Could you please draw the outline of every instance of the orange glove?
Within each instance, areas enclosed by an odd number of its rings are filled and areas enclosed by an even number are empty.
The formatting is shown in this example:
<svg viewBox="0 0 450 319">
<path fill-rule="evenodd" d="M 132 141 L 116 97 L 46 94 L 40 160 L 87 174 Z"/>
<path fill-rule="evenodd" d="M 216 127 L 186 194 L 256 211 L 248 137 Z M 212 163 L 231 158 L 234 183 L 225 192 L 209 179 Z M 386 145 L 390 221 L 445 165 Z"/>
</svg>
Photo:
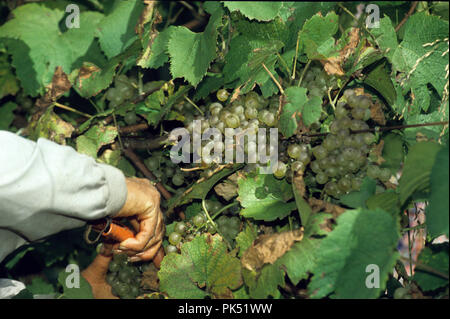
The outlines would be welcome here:
<svg viewBox="0 0 450 319">
<path fill-rule="evenodd" d="M 129 255 L 131 262 L 152 260 L 158 252 L 162 244 L 165 229 L 162 212 L 160 208 L 160 194 L 156 188 L 151 184 L 149 180 L 140 178 L 127 178 L 126 181 L 128 193 L 126 203 L 114 218 L 119 218 L 126 217 L 133 218 L 139 223 L 138 232 L 134 238 L 127 239 L 120 243 L 119 249 L 115 252 L 123 252 Z"/>
</svg>

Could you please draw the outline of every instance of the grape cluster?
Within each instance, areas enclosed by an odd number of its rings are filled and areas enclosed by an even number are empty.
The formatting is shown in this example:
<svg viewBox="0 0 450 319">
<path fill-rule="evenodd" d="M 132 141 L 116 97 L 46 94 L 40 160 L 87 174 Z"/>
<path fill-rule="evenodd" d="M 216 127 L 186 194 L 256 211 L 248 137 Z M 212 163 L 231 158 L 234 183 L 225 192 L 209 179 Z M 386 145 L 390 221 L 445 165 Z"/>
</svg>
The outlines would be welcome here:
<svg viewBox="0 0 450 319">
<path fill-rule="evenodd" d="M 205 213 L 198 213 L 189 220 L 177 222 L 174 227 L 172 232 L 166 234 L 169 244 L 165 248 L 166 254 L 173 253 L 173 252 L 177 253 L 183 243 L 193 240 L 197 236 L 203 233 L 208 232 L 214 234 L 216 229 L 208 222 Z"/>
<path fill-rule="evenodd" d="M 337 87 L 336 78 L 327 74 L 320 65 L 313 65 L 307 69 L 303 78 L 301 86 L 307 88 L 307 94 L 309 98 L 316 96 L 322 98 L 327 95 L 328 89 Z M 301 75 L 305 69 L 301 69 L 299 71 Z"/>
<path fill-rule="evenodd" d="M 179 252 L 181 245 L 193 239 L 197 236 L 205 233 L 214 234 L 219 230 L 220 233 L 227 241 L 232 242 L 240 231 L 240 219 L 236 216 L 230 216 L 221 215 L 215 222 L 216 225 L 211 224 L 208 220 L 205 213 L 199 212 L 187 221 L 180 221 L 175 223 L 172 231 L 166 234 L 169 243 L 165 248 L 166 254 L 175 252 Z M 207 200 L 205 205 L 209 213 L 216 213 L 224 207 L 219 201 Z M 224 214 L 226 211 L 222 211 Z"/>
<path fill-rule="evenodd" d="M 113 258 L 109 265 L 108 273 L 106 277 L 106 281 L 112 288 L 112 293 L 116 296 L 122 299 L 134 299 L 141 294 L 140 282 L 141 280 L 141 273 L 137 266 L 132 263 L 128 262 L 128 258 L 126 254 L 116 254 Z"/>
<path fill-rule="evenodd" d="M 179 111 L 183 111 L 184 120 L 184 124 L 187 130 L 192 134 L 194 130 L 194 120 L 201 120 L 201 127 L 198 133 L 203 134 L 208 128 L 217 128 L 223 135 L 225 132 L 225 128 L 240 128 L 245 132 L 254 133 L 258 133 L 258 128 L 263 127 L 269 128 L 277 126 L 277 114 L 279 103 L 278 97 L 275 96 L 269 99 L 265 99 L 254 90 L 244 95 L 238 96 L 234 101 L 230 103 L 230 93 L 225 89 L 221 89 L 216 92 L 216 96 L 207 106 L 203 105 L 196 107 L 190 103 L 186 102 L 179 103 L 175 108 Z M 224 142 L 202 141 L 201 149 L 191 151 L 201 154 L 210 154 L 213 149 L 222 153 L 226 150 Z M 256 142 L 246 140 L 243 146 L 246 155 L 254 146 L 256 150 Z M 202 163 L 208 167 L 211 163 Z M 198 115 L 201 111 L 204 115 Z M 212 162 L 216 160 L 212 158 Z"/>
<path fill-rule="evenodd" d="M 171 161 L 170 158 L 165 157 L 162 152 L 153 152 L 152 156 L 145 159 L 144 162 L 146 166 L 154 175 L 160 181 L 165 184 L 169 183 L 175 187 L 179 187 L 183 186 L 186 182 L 185 178 L 187 174 L 181 170 L 179 166 Z"/>
<path fill-rule="evenodd" d="M 359 190 L 363 177 L 366 175 L 371 178 L 386 182 L 391 176 L 390 170 L 386 168 L 381 168 L 374 163 L 370 163 L 369 158 L 370 147 L 375 141 L 375 136 L 372 132 L 352 133 L 356 131 L 366 130 L 370 128 L 367 123 L 371 116 L 370 109 L 372 102 L 370 98 L 364 95 L 356 95 L 354 90 L 349 89 L 344 92 L 344 99 L 338 102 L 335 111 L 335 118 L 330 125 L 330 132 L 320 145 L 315 146 L 312 150 L 315 159 L 309 164 L 311 169 L 315 174 L 315 181 L 319 184 L 324 185 L 324 189 L 327 194 L 336 198 L 354 190 Z"/>
</svg>

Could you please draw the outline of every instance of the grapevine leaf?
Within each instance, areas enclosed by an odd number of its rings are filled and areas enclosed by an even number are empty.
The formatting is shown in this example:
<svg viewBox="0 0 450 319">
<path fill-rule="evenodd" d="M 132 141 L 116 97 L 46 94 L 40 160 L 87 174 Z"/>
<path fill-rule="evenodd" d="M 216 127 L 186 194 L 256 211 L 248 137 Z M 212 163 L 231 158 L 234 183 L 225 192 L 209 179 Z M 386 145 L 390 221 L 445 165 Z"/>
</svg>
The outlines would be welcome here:
<svg viewBox="0 0 450 319">
<path fill-rule="evenodd" d="M 8 61 L 8 56 L 5 54 L 1 54 L 0 57 L 0 99 L 8 95 L 14 95 L 18 92 L 19 88 L 18 82 L 15 76 L 12 71 L 11 65 Z"/>
<path fill-rule="evenodd" d="M 449 195 L 449 149 L 448 146 L 437 152 L 436 159 L 431 171 L 430 182 L 431 191 L 429 203 L 426 212 L 427 219 L 426 221 L 428 230 L 433 238 L 437 237 L 442 234 L 449 236 Z"/>
<path fill-rule="evenodd" d="M 381 27 L 371 29 L 372 34 L 374 35 L 380 48 L 384 53 L 390 62 L 394 54 L 395 50 L 398 46 L 397 37 L 395 30 L 389 17 L 386 14 L 379 22 Z"/>
<path fill-rule="evenodd" d="M 199 83 L 206 73 L 211 62 L 216 56 L 216 50 L 217 28 L 222 24 L 222 10 L 219 6 L 212 14 L 204 32 L 199 33 L 195 33 L 184 27 L 175 27 L 170 33 L 170 39 L 168 45 L 168 52 L 170 56 L 170 70 L 174 78 L 181 77 L 185 78 L 188 82 L 195 86 Z"/>
<path fill-rule="evenodd" d="M 426 86 L 429 83 L 433 86 L 441 97 L 444 91 L 444 87 L 447 83 L 445 65 L 448 65 L 448 57 L 444 53 L 448 48 L 448 44 L 444 41 L 448 34 L 448 21 L 445 21 L 435 16 L 426 14 L 425 12 L 420 12 L 411 16 L 404 25 L 404 33 L 403 40 L 395 51 L 392 60 L 393 65 L 400 71 L 407 73 L 411 81 L 412 87 Z"/>
<path fill-rule="evenodd" d="M 258 234 L 257 229 L 253 224 L 248 224 L 244 230 L 237 235 L 236 240 L 237 245 L 239 248 L 239 252 L 238 257 L 242 257 L 244 252 L 252 245 Z"/>
<path fill-rule="evenodd" d="M 109 126 L 95 125 L 89 129 L 86 133 L 78 137 L 76 140 L 77 152 L 88 155 L 94 158 L 97 158 L 97 153 L 99 149 L 103 146 L 112 143 L 118 135 L 117 128 L 114 126 Z"/>
<path fill-rule="evenodd" d="M 123 1 L 119 2 L 112 12 L 111 12 L 100 21 L 97 26 L 97 34 L 102 49 L 108 59 L 109 59 L 123 52 L 136 40 L 137 36 L 135 32 L 135 26 L 144 7 L 143 1 L 133 0 L 128 1 Z"/>
<path fill-rule="evenodd" d="M 66 143 L 65 139 L 71 137 L 74 127 L 70 124 L 62 120 L 58 115 L 53 112 L 53 108 L 49 107 L 45 112 L 36 122 L 32 122 L 28 128 L 29 138 L 33 140 L 36 140 L 42 137 L 63 145 Z"/>
<path fill-rule="evenodd" d="M 285 283 L 285 274 L 278 261 L 273 264 L 269 264 L 265 265 L 259 273 L 254 272 L 247 269 L 242 269 L 243 276 L 245 283 L 249 288 L 249 294 L 251 298 L 258 299 L 262 299 L 267 298 L 271 296 L 276 299 L 280 297 L 280 292 L 278 287 L 284 287 Z"/>
<path fill-rule="evenodd" d="M 64 11 L 58 8 L 51 9 L 43 4 L 31 3 L 17 7 L 13 12 L 13 18 L 0 27 L 0 38 L 6 38 L 6 44 L 13 57 L 12 64 L 16 68 L 16 73 L 26 94 L 35 96 L 39 93 L 44 94 L 44 86 L 51 82 L 54 71 L 57 66 L 61 66 L 65 73 L 69 74 L 81 57 L 88 55 L 90 49 L 93 43 L 96 25 L 103 15 L 97 12 L 80 12 L 80 28 L 70 29 L 62 33 L 59 28 L 59 22 L 64 16 Z"/>
<path fill-rule="evenodd" d="M 421 195 L 429 191 L 431 170 L 435 162 L 436 155 L 443 148 L 438 144 L 434 142 L 419 142 L 411 147 L 406 157 L 401 177 L 399 181 L 398 189 L 401 205 L 403 205 L 410 197 L 416 193 Z"/>
<path fill-rule="evenodd" d="M 322 100 L 320 97 L 314 96 L 309 100 L 307 101 L 303 107 L 302 112 L 302 119 L 303 123 L 305 126 L 309 126 L 314 123 L 318 122 L 320 118 L 322 110 Z"/>
<path fill-rule="evenodd" d="M 320 14 L 315 15 L 304 23 L 303 27 L 300 33 L 301 45 L 302 50 L 305 52 L 309 59 L 325 59 L 332 56 L 335 50 L 334 40 L 333 35 L 338 31 L 338 17 L 334 12 L 330 12 L 324 17 Z"/>
<path fill-rule="evenodd" d="M 69 288 L 66 283 L 71 282 L 71 278 L 67 278 L 74 273 L 70 272 L 66 272 L 65 270 L 59 273 L 58 278 L 58 282 L 63 288 L 63 293 L 62 298 L 67 299 L 94 299 L 91 286 L 83 276 L 79 276 L 79 287 L 75 287 Z"/>
<path fill-rule="evenodd" d="M 448 276 L 449 270 L 449 250 L 448 243 L 444 243 L 442 244 L 433 245 L 430 247 L 426 247 L 420 254 L 418 258 L 418 262 L 422 265 L 426 267 L 422 267 L 418 266 L 415 270 L 413 280 L 417 282 L 422 290 L 425 291 L 435 290 L 436 289 L 448 285 L 449 281 L 436 274 L 429 272 L 424 268 L 429 267 L 440 272 Z"/>
<path fill-rule="evenodd" d="M 197 298 L 204 298 L 208 294 L 202 290 L 192 281 L 188 275 L 194 267 L 191 261 L 183 255 L 173 253 L 165 256 L 161 264 L 161 268 L 158 274 L 160 281 L 160 290 L 167 293 L 170 296 L 174 298 L 188 298 L 192 299 Z"/>
<path fill-rule="evenodd" d="M 159 33 L 156 37 L 151 47 L 151 51 L 148 59 L 144 61 L 140 66 L 144 68 L 152 68 L 156 69 L 162 66 L 169 61 L 169 56 L 167 50 L 167 48 L 171 34 L 171 33 L 174 28 L 172 25 Z"/>
<path fill-rule="evenodd" d="M 376 181 L 366 176 L 363 180 L 361 187 L 359 191 L 355 191 L 348 194 L 344 195 L 340 198 L 341 203 L 352 208 L 366 207 L 366 200 L 372 196 L 375 192 L 376 185 Z"/>
<path fill-rule="evenodd" d="M 377 66 L 369 73 L 367 75 L 363 83 L 365 83 L 373 88 L 381 94 L 385 98 L 389 105 L 391 105 L 395 102 L 396 98 L 396 92 L 391 80 L 385 68 L 385 64 L 383 62 Z"/>
<path fill-rule="evenodd" d="M 124 175 L 128 177 L 132 177 L 136 175 L 136 171 L 134 167 L 126 158 L 122 157 L 119 158 L 119 159 L 116 167 L 120 169 L 124 174 Z"/>
<path fill-rule="evenodd" d="M 7 130 L 12 123 L 14 119 L 14 115 L 13 111 L 17 108 L 17 104 L 13 102 L 10 101 L 0 106 L 0 130 Z"/>
<path fill-rule="evenodd" d="M 31 284 L 26 287 L 28 291 L 29 291 L 34 295 L 41 295 L 39 294 L 46 295 L 54 293 L 55 293 L 55 289 L 54 288 L 51 284 L 40 277 L 36 277 L 32 280 Z"/>
<path fill-rule="evenodd" d="M 259 21 L 269 21 L 274 19 L 278 15 L 281 8 L 283 4 L 282 2 L 263 2 L 241 1 L 238 2 L 234 1 L 224 1 L 223 4 L 231 11 L 229 12 L 239 11 L 245 16 L 251 20 L 255 19 Z"/>
<path fill-rule="evenodd" d="M 279 127 L 282 133 L 285 137 L 289 137 L 293 135 L 296 131 L 300 115 L 302 111 L 303 107 L 307 100 L 306 91 L 308 91 L 304 88 L 292 87 L 288 87 L 285 91 L 287 102 L 283 107 L 280 117 Z"/>
<path fill-rule="evenodd" d="M 404 154 L 403 139 L 401 135 L 393 133 L 390 133 L 383 137 L 384 144 L 383 146 L 382 157 L 385 161 L 381 165 L 381 167 L 389 168 L 393 174 L 397 173 L 400 167 L 400 166 L 404 159 Z"/>
<path fill-rule="evenodd" d="M 238 179 L 239 190 L 238 191 L 239 196 L 238 199 L 240 201 L 243 208 L 240 213 L 243 217 L 259 220 L 271 221 L 277 219 L 277 218 L 282 219 L 288 215 L 292 210 L 296 209 L 295 202 L 288 202 L 293 196 L 292 189 L 288 183 L 284 180 L 278 180 L 271 174 L 260 174 L 253 177 L 249 176 Z"/>
<path fill-rule="evenodd" d="M 311 238 L 304 238 L 301 242 L 295 243 L 288 252 L 287 252 L 280 258 L 279 262 L 285 267 L 287 275 L 294 285 L 297 285 L 299 281 L 308 277 L 308 273 L 312 271 L 316 263 L 316 257 L 319 250 L 320 240 Z"/>
<path fill-rule="evenodd" d="M 177 254 L 169 254 L 163 261 L 158 275 L 160 279 L 160 288 L 174 298 L 200 298 L 210 294 L 217 297 L 226 296 L 231 293 L 230 289 L 238 289 L 242 284 L 241 270 L 239 260 L 228 253 L 226 246 L 222 239 L 219 235 L 212 236 L 208 234 L 199 236 L 181 246 L 181 255 Z M 199 289 L 205 287 L 206 291 Z"/>
<path fill-rule="evenodd" d="M 376 194 L 368 198 L 366 202 L 368 208 L 372 210 L 379 208 L 391 213 L 393 216 L 398 215 L 400 210 L 399 203 L 399 198 L 398 194 L 391 190 L 380 193 Z"/>
<path fill-rule="evenodd" d="M 357 210 L 348 210 L 337 219 L 337 226 L 328 236 L 321 241 L 320 249 L 318 253 L 316 266 L 313 271 L 314 275 L 309 286 L 312 297 L 317 298 L 324 297 L 332 293 L 331 298 L 377 298 L 384 289 L 389 275 L 393 268 L 398 256 L 396 250 L 397 242 L 399 237 L 397 221 L 391 214 L 380 209 L 373 210 L 359 209 Z M 379 271 L 379 277 L 378 287 L 368 287 L 367 282 L 370 278 L 370 272 L 365 272 L 369 265 L 375 265 Z"/>
</svg>

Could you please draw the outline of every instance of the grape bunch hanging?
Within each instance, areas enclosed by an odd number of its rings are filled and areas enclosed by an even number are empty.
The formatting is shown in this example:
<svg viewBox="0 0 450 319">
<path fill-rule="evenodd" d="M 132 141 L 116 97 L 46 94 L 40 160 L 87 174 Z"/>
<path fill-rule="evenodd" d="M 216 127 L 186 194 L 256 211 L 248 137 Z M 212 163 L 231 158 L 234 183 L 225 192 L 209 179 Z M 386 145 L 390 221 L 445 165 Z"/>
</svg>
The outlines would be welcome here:
<svg viewBox="0 0 450 319">
<path fill-rule="evenodd" d="M 121 253 L 123 254 L 115 254 L 112 261 L 109 264 L 108 275 L 107 273 L 106 279 L 107 283 L 112 286 L 112 294 L 122 299 L 134 299 L 142 293 L 140 286 L 141 279 L 142 275 L 140 269 L 135 264 L 128 262 L 128 255 Z"/>
</svg>

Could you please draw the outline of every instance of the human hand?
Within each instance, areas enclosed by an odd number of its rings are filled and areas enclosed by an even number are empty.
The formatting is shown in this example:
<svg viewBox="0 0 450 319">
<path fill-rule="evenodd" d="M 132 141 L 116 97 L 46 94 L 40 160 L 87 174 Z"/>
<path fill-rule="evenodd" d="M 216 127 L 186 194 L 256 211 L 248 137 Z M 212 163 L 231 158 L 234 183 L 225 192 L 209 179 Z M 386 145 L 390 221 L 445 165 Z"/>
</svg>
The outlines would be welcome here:
<svg viewBox="0 0 450 319">
<path fill-rule="evenodd" d="M 125 217 L 133 219 L 138 223 L 138 232 L 135 237 L 124 240 L 120 244 L 117 252 L 123 252 L 129 255 L 131 262 L 152 260 L 161 248 L 164 232 L 165 231 L 162 212 L 160 208 L 160 194 L 156 188 L 151 184 L 149 180 L 140 178 L 127 178 L 126 181 L 128 193 L 126 203 L 122 208 L 113 218 L 121 218 Z"/>
</svg>

